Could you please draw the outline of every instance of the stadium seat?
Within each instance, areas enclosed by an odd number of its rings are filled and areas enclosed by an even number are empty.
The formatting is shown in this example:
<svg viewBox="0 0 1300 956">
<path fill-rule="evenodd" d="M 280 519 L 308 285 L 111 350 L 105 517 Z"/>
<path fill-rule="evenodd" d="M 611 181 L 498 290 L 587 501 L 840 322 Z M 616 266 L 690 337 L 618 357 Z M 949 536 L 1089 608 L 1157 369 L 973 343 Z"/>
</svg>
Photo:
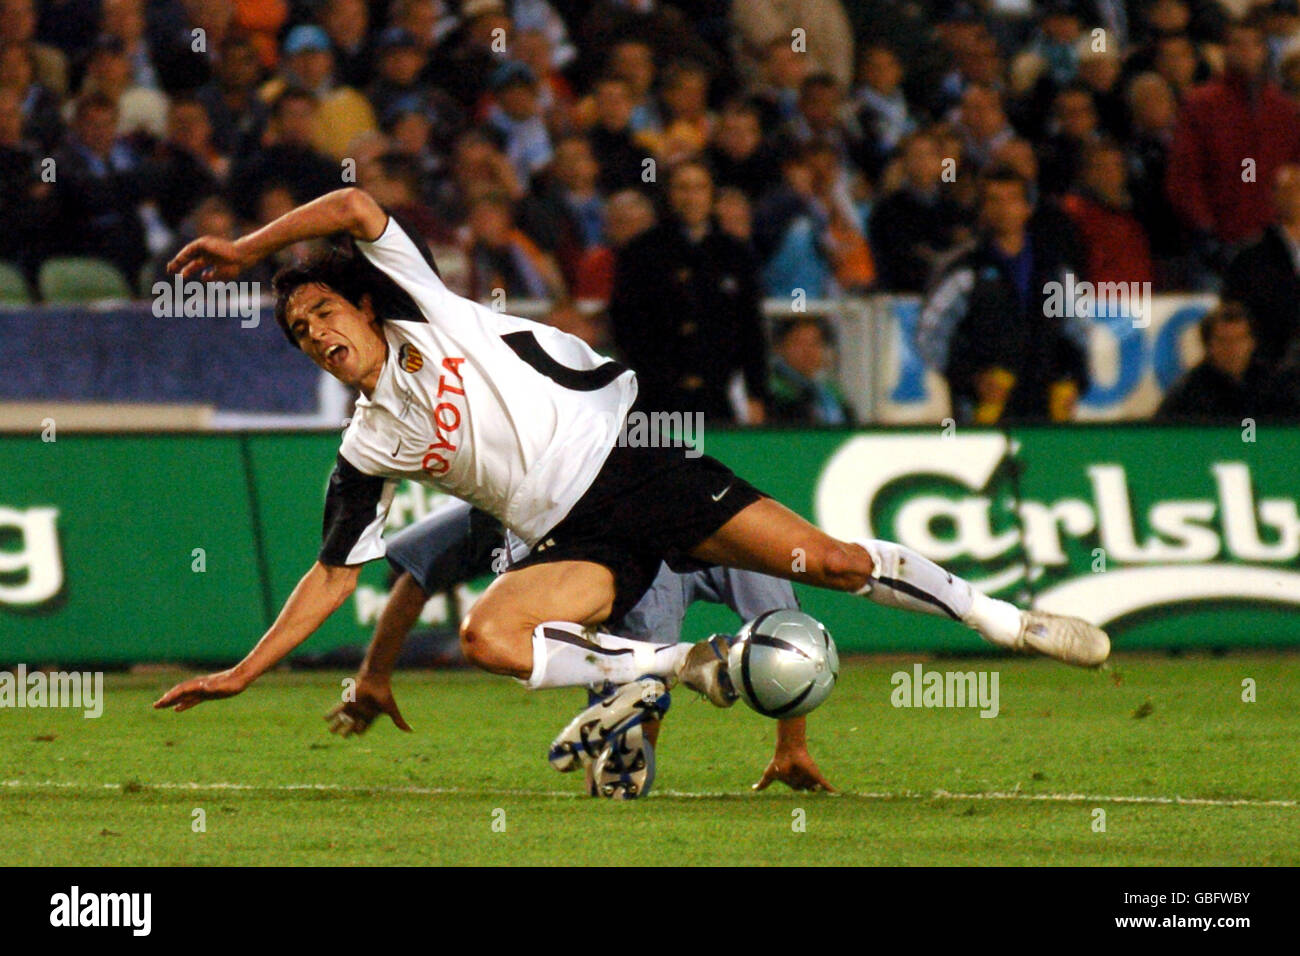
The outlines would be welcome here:
<svg viewBox="0 0 1300 956">
<path fill-rule="evenodd" d="M 0 305 L 26 305 L 31 303 L 31 296 L 21 271 L 14 265 L 8 262 L 0 262 Z"/>
<path fill-rule="evenodd" d="M 133 297 L 130 286 L 117 268 L 104 260 L 79 257 L 57 257 L 48 260 L 41 266 L 38 277 L 39 293 L 46 303 L 81 303 L 102 300 L 129 300 Z"/>
</svg>

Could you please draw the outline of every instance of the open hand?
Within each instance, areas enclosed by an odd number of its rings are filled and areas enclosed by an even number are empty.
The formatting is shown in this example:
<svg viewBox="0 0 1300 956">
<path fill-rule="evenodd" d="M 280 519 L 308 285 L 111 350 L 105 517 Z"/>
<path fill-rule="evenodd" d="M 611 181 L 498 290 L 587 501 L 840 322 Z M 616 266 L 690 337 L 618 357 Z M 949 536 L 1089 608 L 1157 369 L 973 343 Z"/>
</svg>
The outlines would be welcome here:
<svg viewBox="0 0 1300 956">
<path fill-rule="evenodd" d="M 192 241 L 182 248 L 167 265 L 168 274 L 180 273 L 183 278 L 194 278 L 206 281 L 222 281 L 232 279 L 254 262 L 242 252 L 237 242 L 214 236 L 204 236 Z"/>
<path fill-rule="evenodd" d="M 759 781 L 751 786 L 754 791 L 763 791 L 774 781 L 781 781 L 796 791 L 818 791 L 835 792 L 835 788 L 823 777 L 815 762 L 806 749 L 799 748 L 795 750 L 777 751 Z"/>
<path fill-rule="evenodd" d="M 182 712 L 191 708 L 204 701 L 228 698 L 242 692 L 246 686 L 246 682 L 235 675 L 233 671 L 227 670 L 202 677 L 190 679 L 174 686 L 153 704 L 154 709 L 172 708 L 177 712 Z"/>
</svg>

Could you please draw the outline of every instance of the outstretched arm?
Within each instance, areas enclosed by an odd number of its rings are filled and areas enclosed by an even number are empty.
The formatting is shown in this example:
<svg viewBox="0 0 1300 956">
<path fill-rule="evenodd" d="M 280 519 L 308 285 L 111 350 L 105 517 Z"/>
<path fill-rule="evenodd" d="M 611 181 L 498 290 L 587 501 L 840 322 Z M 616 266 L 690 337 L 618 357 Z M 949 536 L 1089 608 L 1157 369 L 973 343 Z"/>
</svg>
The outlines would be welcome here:
<svg viewBox="0 0 1300 956">
<path fill-rule="evenodd" d="M 241 662 L 228 670 L 189 680 L 175 686 L 154 703 L 154 709 L 172 708 L 179 712 L 189 709 L 204 701 L 225 698 L 240 693 L 259 676 L 272 667 L 308 638 L 354 591 L 361 566 L 327 566 L 317 562 L 298 583 L 275 622 L 258 643 Z"/>
<path fill-rule="evenodd" d="M 372 241 L 381 235 L 387 224 L 388 216 L 374 199 L 362 189 L 352 187 L 334 191 L 296 208 L 257 230 L 234 241 L 206 235 L 187 244 L 168 264 L 168 272 L 174 274 L 178 272 L 185 278 L 222 281 L 230 279 L 265 258 L 295 243 L 345 232 L 357 239 Z"/>
</svg>

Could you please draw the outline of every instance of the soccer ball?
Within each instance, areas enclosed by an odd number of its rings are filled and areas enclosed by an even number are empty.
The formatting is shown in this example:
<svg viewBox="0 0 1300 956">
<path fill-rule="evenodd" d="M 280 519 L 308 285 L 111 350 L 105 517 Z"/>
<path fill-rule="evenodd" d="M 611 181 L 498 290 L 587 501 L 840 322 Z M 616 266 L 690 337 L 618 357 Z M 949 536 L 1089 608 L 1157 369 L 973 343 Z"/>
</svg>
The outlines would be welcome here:
<svg viewBox="0 0 1300 956">
<path fill-rule="evenodd" d="M 839 663 L 837 650 L 827 630 L 819 621 L 802 611 L 783 609 L 764 613 L 743 626 L 730 648 L 728 662 L 729 673 L 735 689 L 748 706 L 762 715 L 775 718 L 795 717 L 811 712 L 830 695 L 838 676 Z"/>
</svg>

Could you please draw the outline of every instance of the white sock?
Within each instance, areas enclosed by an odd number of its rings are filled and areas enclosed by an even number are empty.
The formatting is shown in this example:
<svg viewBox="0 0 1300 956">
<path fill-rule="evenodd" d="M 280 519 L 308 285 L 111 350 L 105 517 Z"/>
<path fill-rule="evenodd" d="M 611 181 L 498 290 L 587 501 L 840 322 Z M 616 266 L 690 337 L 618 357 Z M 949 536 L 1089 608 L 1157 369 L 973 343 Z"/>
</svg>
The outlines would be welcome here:
<svg viewBox="0 0 1300 956">
<path fill-rule="evenodd" d="M 532 689 L 572 686 L 598 686 L 607 681 L 616 684 L 625 684 L 649 674 L 667 678 L 674 677 L 691 644 L 660 645 L 599 632 L 593 634 L 581 626 L 571 622 L 546 622 L 535 627 L 532 639 L 533 669 L 529 678 L 521 683 Z"/>
<path fill-rule="evenodd" d="M 950 618 L 967 624 L 992 643 L 1005 647 L 1015 647 L 1019 635 L 1020 611 L 1014 605 L 988 596 L 972 587 L 970 583 L 954 575 L 910 549 L 896 543 L 875 539 L 864 539 L 855 542 L 868 551 L 874 564 L 871 581 L 858 592 L 878 604 Z"/>
</svg>

